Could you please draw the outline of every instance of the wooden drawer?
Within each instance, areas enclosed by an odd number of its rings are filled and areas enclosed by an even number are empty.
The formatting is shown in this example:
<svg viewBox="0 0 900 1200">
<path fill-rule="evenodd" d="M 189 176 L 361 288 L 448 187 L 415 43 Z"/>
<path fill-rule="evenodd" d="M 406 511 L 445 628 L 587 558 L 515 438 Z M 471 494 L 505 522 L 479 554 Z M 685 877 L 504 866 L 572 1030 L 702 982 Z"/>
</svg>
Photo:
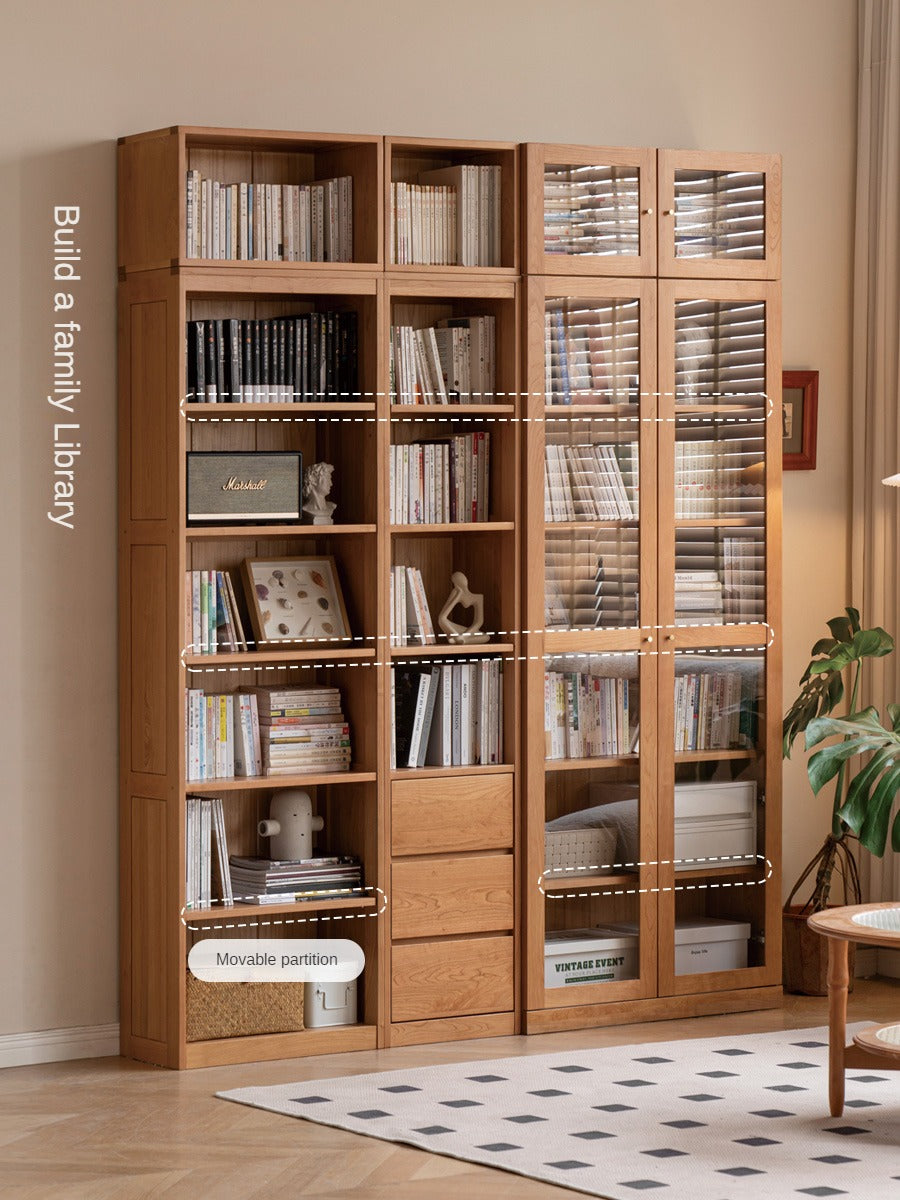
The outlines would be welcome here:
<svg viewBox="0 0 900 1200">
<path fill-rule="evenodd" d="M 513 962 L 513 937 L 503 936 L 396 945 L 392 949 L 392 1021 L 413 1021 L 467 1014 L 510 1011 L 514 1003 Z"/>
<path fill-rule="evenodd" d="M 492 854 L 461 858 L 420 860 L 394 863 L 392 870 L 391 905 L 393 938 L 425 937 L 512 929 L 514 923 L 513 874 L 513 855 Z"/>
<path fill-rule="evenodd" d="M 392 855 L 416 854 L 511 848 L 513 844 L 513 776 L 509 774 L 485 775 L 395 781 L 392 786 Z"/>
</svg>

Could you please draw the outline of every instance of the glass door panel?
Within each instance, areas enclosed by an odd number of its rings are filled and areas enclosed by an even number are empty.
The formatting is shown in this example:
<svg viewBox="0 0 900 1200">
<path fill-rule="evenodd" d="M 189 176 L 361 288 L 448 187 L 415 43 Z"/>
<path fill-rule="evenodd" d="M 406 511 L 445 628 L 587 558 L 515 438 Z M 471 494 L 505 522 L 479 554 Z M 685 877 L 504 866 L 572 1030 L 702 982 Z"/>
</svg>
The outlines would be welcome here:
<svg viewBox="0 0 900 1200">
<path fill-rule="evenodd" d="M 618 299 L 554 298 L 545 301 L 544 329 L 545 401 L 547 405 L 621 405 L 638 406 L 640 399 L 640 300 L 636 297 Z"/>
</svg>

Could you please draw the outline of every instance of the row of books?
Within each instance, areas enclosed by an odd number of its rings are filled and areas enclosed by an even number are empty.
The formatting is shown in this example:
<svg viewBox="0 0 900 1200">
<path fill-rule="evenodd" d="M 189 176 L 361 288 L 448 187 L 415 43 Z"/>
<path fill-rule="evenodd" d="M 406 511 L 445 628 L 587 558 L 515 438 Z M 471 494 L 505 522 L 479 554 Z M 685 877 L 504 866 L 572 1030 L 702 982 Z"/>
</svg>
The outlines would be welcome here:
<svg viewBox="0 0 900 1200">
<path fill-rule="evenodd" d="M 756 742 L 757 710 L 754 679 L 748 673 L 732 671 L 687 672 L 676 675 L 674 693 L 675 715 L 675 751 L 682 751 L 751 748 Z"/>
<path fill-rule="evenodd" d="M 421 571 L 415 567 L 398 564 L 392 567 L 390 585 L 391 639 L 393 645 L 426 645 L 435 643 L 436 636 Z"/>
<path fill-rule="evenodd" d="M 761 471 L 754 472 L 765 456 L 762 443 L 757 450 L 736 439 L 720 441 L 678 440 L 675 444 L 675 519 L 686 519 L 711 516 L 739 516 L 763 512 L 764 482 L 753 482 L 754 474 L 761 476 Z"/>
<path fill-rule="evenodd" d="M 186 192 L 186 257 L 205 259 L 348 262 L 352 260 L 353 237 L 352 176 L 342 176 L 300 185 L 243 182 L 227 183 L 204 177 L 198 169 L 187 171 Z"/>
<path fill-rule="evenodd" d="M 456 317 L 439 320 L 434 327 L 416 328 L 410 325 L 393 325 L 391 331 L 390 354 L 390 385 L 395 404 L 478 404 L 492 401 L 495 387 L 495 318 L 488 315 L 477 317 Z"/>
<path fill-rule="evenodd" d="M 639 397 L 640 356 L 639 302 L 634 300 L 594 301 L 574 307 L 560 307 L 558 302 L 550 302 L 545 310 L 544 331 L 545 394 L 547 403 L 564 405 L 616 403 L 638 403 Z"/>
<path fill-rule="evenodd" d="M 638 517 L 639 492 L 638 443 L 634 441 L 613 444 L 595 443 L 564 445 L 548 442 L 545 446 L 545 522 L 586 520 L 632 520 Z"/>
<path fill-rule="evenodd" d="M 490 473 L 490 432 L 477 432 L 424 442 L 395 443 L 390 446 L 390 514 L 392 524 L 452 523 L 485 521 L 489 519 Z"/>
<path fill-rule="evenodd" d="M 625 530 L 626 537 L 612 535 L 601 537 L 588 536 L 575 532 L 568 538 L 547 538 L 545 545 L 545 621 L 547 628 L 612 628 L 633 627 L 639 623 L 639 577 L 637 531 Z"/>
<path fill-rule="evenodd" d="M 350 770 L 351 748 L 349 727 L 341 711 L 340 692 L 335 688 L 318 686 L 301 689 L 246 688 L 236 693 L 208 694 L 201 689 L 185 689 L 185 726 L 187 779 L 192 782 L 231 778 L 288 775 Z"/>
<path fill-rule="evenodd" d="M 544 232 L 546 253 L 577 255 L 637 255 L 639 251 L 639 177 L 635 167 L 589 165 L 577 166 L 547 165 L 544 176 Z"/>
<path fill-rule="evenodd" d="M 186 571 L 186 627 L 189 633 L 188 650 L 195 654 L 210 654 L 248 651 L 249 647 L 244 631 L 230 572 L 213 570 Z"/>
<path fill-rule="evenodd" d="M 355 310 L 315 312 L 279 318 L 247 319 L 226 318 L 191 321 L 187 327 L 187 400 L 205 403 L 301 403 L 323 398 L 358 397 L 358 318 Z"/>
<path fill-rule="evenodd" d="M 729 254 L 737 258 L 762 258 L 764 254 L 764 180 L 761 173 L 747 172 L 716 172 L 680 172 L 675 191 L 675 244 L 677 257 L 719 257 Z"/>
<path fill-rule="evenodd" d="M 625 677 L 609 677 L 588 672 L 564 672 L 551 670 L 544 673 L 544 710 L 545 756 L 548 760 L 616 756 L 634 752 L 637 743 L 639 724 L 638 688 Z"/>
<path fill-rule="evenodd" d="M 216 859 L 220 898 L 227 904 L 234 903 L 229 872 L 223 801 L 221 797 L 187 796 L 186 801 L 186 874 L 185 907 L 192 910 L 211 907 L 213 896 L 213 866 L 212 843 L 215 835 L 217 855 Z"/>
<path fill-rule="evenodd" d="M 459 165 L 419 173 L 417 183 L 399 181 L 391 183 L 391 261 L 400 264 L 457 265 L 472 267 L 501 266 L 500 222 L 501 202 L 501 167 L 492 165 Z"/>
<path fill-rule="evenodd" d="M 453 766 L 488 765 L 502 762 L 503 694 L 503 665 L 501 659 L 482 659 L 425 666 L 395 666 L 391 668 L 392 728 L 392 767 Z"/>
<path fill-rule="evenodd" d="M 362 895 L 362 864 L 358 858 L 351 856 L 324 856 L 298 860 L 272 860 L 253 856 L 247 857 L 232 855 L 229 861 L 231 890 L 245 903 L 267 904 L 357 895 Z"/>
</svg>

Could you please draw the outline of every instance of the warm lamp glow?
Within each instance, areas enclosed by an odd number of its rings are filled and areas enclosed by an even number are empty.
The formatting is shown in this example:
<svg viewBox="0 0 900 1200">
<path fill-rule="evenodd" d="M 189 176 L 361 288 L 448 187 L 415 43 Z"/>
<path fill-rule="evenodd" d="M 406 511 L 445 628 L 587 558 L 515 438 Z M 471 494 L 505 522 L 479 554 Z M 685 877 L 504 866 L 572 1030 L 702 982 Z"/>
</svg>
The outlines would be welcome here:
<svg viewBox="0 0 900 1200">
<path fill-rule="evenodd" d="M 887 486 L 900 487 L 900 473 L 882 479 L 882 483 Z"/>
</svg>

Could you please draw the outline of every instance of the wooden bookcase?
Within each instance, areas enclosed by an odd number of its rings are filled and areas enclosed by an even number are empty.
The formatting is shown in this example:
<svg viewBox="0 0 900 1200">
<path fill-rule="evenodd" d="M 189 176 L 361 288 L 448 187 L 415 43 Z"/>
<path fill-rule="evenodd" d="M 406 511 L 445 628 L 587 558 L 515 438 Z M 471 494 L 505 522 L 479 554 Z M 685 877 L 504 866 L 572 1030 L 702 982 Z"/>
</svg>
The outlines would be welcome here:
<svg viewBox="0 0 900 1200">
<path fill-rule="evenodd" d="M 778 774 L 780 462 L 779 411 L 778 159 L 561 146 L 175 127 L 121 139 L 119 146 L 121 1013 L 122 1053 L 154 1064 L 187 1067 L 537 1030 L 774 1004 L 780 979 Z M 186 953 L 202 937 L 350 937 L 365 950 L 357 1025 L 189 1042 Z M 361 857 L 368 893 L 352 900 L 185 911 L 186 796 L 222 795 L 231 852 L 264 854 L 256 830 L 274 790 L 305 786 L 325 824 L 315 850 Z M 349 773 L 187 782 L 184 739 L 185 688 L 234 693 L 243 684 L 337 685 L 351 729 L 354 759 Z M 355 312 L 358 324 L 359 392 L 294 404 L 200 403 L 186 399 L 186 324 L 193 319 L 283 317 L 327 308 Z M 243 559 L 296 554 L 335 557 L 354 636 L 333 645 L 205 655 L 186 645 L 184 572 L 212 568 L 237 573 Z M 192 168 L 223 182 L 303 183 L 348 173 L 353 179 L 353 259 L 345 263 L 188 258 L 185 177 Z M 704 521 L 675 512 L 676 443 L 720 440 L 750 413 L 740 396 L 700 404 L 684 395 L 684 342 L 697 327 L 740 335 L 738 311 L 763 305 L 766 403 L 736 450 L 761 496 L 745 511 Z M 502 761 L 479 767 L 392 767 L 392 670 L 498 658 L 502 660 Z M 301 450 L 305 466 L 320 459 L 335 464 L 336 525 L 189 526 L 186 515 L 185 456 L 189 450 Z M 497 265 L 476 268 L 391 262 L 391 183 L 469 163 L 499 168 L 502 200 Z M 475 431 L 491 433 L 491 485 L 486 521 L 391 525 L 390 447 Z M 391 327 L 490 315 L 496 331 L 494 392 L 468 405 L 404 404 L 391 392 Z M 544 674 L 549 662 L 613 664 L 639 694 L 640 742 L 613 756 L 544 760 Z M 706 779 L 719 770 L 752 777 L 765 799 L 758 816 L 761 867 L 673 872 L 673 780 Z M 743 750 L 675 752 L 672 689 L 700 653 L 745 658 L 756 680 L 758 735 Z M 638 857 L 613 872 L 578 878 L 578 896 L 567 896 L 566 880 L 544 880 L 544 821 L 585 807 L 585 796 L 612 783 L 639 787 Z M 700 628 L 677 625 L 673 581 L 698 538 L 720 568 L 728 530 L 745 528 L 766 547 L 765 606 L 759 620 Z M 582 444 L 587 439 L 638 457 L 640 512 L 614 521 L 545 519 L 544 450 Z M 391 624 L 391 567 L 418 567 L 435 619 L 458 569 L 485 601 L 486 645 L 394 645 Z M 599 533 L 606 553 L 621 556 L 640 615 L 603 628 L 546 618 L 546 566 L 569 573 Z M 639 970 L 619 983 L 543 987 L 544 931 L 612 921 L 634 922 L 639 930 Z M 615 326 L 605 391 L 592 386 L 565 406 L 546 394 L 545 337 L 583 308 Z M 706 259 L 686 224 L 709 172 L 726 215 L 735 171 L 763 176 L 765 234 L 746 260 L 713 247 Z M 675 975 L 670 951 L 676 917 L 735 913 L 754 926 L 750 965 L 742 971 L 688 978 Z M 567 171 L 615 194 L 617 224 L 606 243 L 569 245 L 564 215 L 545 243 L 545 171 L 559 185 Z M 745 890 L 681 891 L 690 883 L 750 884 Z"/>
<path fill-rule="evenodd" d="M 777 1004 L 781 994 L 780 901 L 780 284 L 780 160 L 767 156 L 530 145 L 523 148 L 526 285 L 524 357 L 528 412 L 525 457 L 524 748 L 527 844 L 525 860 L 526 1032 L 536 1032 L 673 1015 L 738 1010 Z M 756 787 L 754 865 L 676 859 L 674 784 L 742 781 Z M 627 687 L 638 742 L 580 758 L 574 733 L 562 753 L 546 731 L 556 679 L 582 676 L 588 686 Z M 624 978 L 551 986 L 545 979 L 545 937 L 553 932 L 624 925 L 637 939 L 635 962 Z M 676 748 L 677 727 L 691 718 L 673 703 L 677 687 L 706 687 L 707 702 L 729 673 L 740 680 L 754 724 L 737 748 L 707 731 L 694 749 Z M 545 823 L 598 823 L 606 806 L 635 827 L 626 847 L 620 831 L 614 860 L 548 875 L 545 863 Z M 750 925 L 747 967 L 679 975 L 675 962 L 676 926 L 697 918 L 729 919 Z M 704 571 L 731 582 L 741 553 L 759 566 L 740 606 L 685 624 L 689 612 L 676 607 L 675 572 Z M 597 446 L 616 459 L 630 494 L 630 517 L 609 504 L 609 475 L 584 457 Z M 711 502 L 690 500 L 697 471 L 723 493 Z M 573 512 L 564 507 L 560 471 L 569 472 Z M 589 486 L 599 489 L 603 513 L 590 512 Z M 556 504 L 537 486 L 546 465 Z M 637 453 L 637 481 L 627 475 Z"/>
</svg>

